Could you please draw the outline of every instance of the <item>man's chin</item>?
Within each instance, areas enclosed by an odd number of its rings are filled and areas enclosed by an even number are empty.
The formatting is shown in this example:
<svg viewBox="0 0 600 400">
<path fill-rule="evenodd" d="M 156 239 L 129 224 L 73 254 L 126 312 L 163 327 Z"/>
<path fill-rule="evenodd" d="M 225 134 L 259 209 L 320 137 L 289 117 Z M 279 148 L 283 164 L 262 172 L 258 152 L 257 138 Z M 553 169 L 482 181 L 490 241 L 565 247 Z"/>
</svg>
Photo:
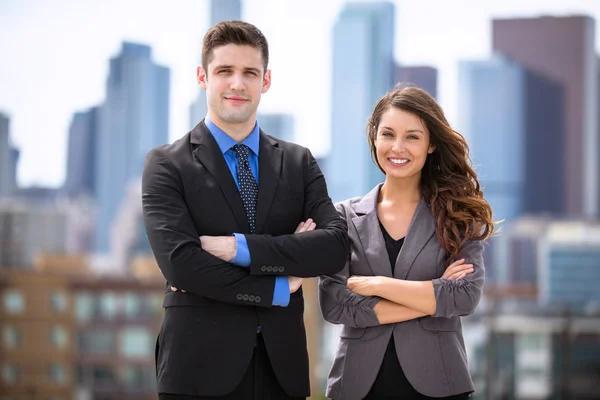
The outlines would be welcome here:
<svg viewBox="0 0 600 400">
<path fill-rule="evenodd" d="M 250 113 L 237 113 L 233 114 L 229 114 L 221 116 L 222 120 L 228 123 L 236 124 L 248 122 L 250 119 L 252 114 Z"/>
</svg>

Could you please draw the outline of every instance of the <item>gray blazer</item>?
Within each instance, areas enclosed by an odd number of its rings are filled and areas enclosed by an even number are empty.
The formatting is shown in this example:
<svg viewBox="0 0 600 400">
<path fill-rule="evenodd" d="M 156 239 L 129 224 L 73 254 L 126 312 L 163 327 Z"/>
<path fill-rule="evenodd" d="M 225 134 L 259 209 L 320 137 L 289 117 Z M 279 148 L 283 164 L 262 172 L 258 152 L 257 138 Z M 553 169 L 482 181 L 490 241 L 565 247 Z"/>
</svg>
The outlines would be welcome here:
<svg viewBox="0 0 600 400">
<path fill-rule="evenodd" d="M 445 253 L 436 237 L 434 220 L 426 201 L 421 201 L 410 224 L 403 246 L 397 258 L 393 278 L 418 281 L 432 280 L 437 304 L 435 315 L 393 324 L 380 325 L 373 308 L 381 298 L 360 296 L 350 291 L 345 284 L 350 275 L 393 277 L 383 236 L 379 227 L 376 206 L 381 183 L 363 197 L 355 198 L 336 204 L 337 211 L 347 220 L 351 247 L 345 267 L 339 274 L 319 277 L 319 299 L 322 312 L 327 321 L 343 325 L 339 346 L 328 380 L 327 396 L 336 400 L 359 400 L 366 396 L 375 380 L 392 334 L 400 364 L 408 380 L 417 391 L 430 397 L 443 397 L 475 390 L 468 369 L 460 317 L 471 314 L 479 302 L 484 281 L 483 247 L 480 241 L 468 241 L 462 247 L 461 256 L 474 265 L 474 272 L 459 280 L 440 279 L 445 269 Z"/>
</svg>

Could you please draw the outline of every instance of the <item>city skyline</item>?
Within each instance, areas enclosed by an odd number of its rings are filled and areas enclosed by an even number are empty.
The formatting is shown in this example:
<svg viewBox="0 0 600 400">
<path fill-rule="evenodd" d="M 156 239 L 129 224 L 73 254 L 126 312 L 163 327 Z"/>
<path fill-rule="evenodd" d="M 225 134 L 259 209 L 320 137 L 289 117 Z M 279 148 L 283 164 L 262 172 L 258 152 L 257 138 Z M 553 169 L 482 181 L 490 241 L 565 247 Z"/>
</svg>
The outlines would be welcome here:
<svg viewBox="0 0 600 400">
<path fill-rule="evenodd" d="M 21 185 L 61 185 L 65 179 L 68 129 L 72 115 L 102 102 L 104 84 L 107 77 L 107 60 L 116 55 L 123 40 L 141 42 L 151 46 L 157 62 L 172 69 L 172 79 L 169 141 L 174 140 L 187 132 L 189 123 L 189 105 L 199 92 L 193 75 L 200 56 L 201 39 L 208 26 L 209 2 L 184 1 L 173 4 L 166 11 L 158 2 L 147 4 L 137 0 L 101 6 L 64 0 L 49 5 L 40 0 L 32 0 L 25 2 L 4 2 L 0 7 L 0 23 L 11 34 L 0 37 L 0 52 L 5 60 L 0 80 L 0 108 L 11 117 L 11 140 L 21 151 L 18 180 Z M 296 122 L 296 141 L 309 147 L 317 157 L 329 152 L 331 128 L 331 78 L 333 25 L 345 1 L 290 3 L 271 0 L 245 0 L 242 5 L 244 19 L 259 26 L 270 41 L 274 86 L 263 98 L 260 112 L 292 113 Z M 600 5 L 590 1 L 532 1 L 524 5 L 515 0 L 486 5 L 486 10 L 472 1 L 465 0 L 451 5 L 427 1 L 417 4 L 396 0 L 395 60 L 402 66 L 429 65 L 439 69 L 439 99 L 451 122 L 455 124 L 458 108 L 457 70 L 459 60 L 487 59 L 491 54 L 491 18 L 584 15 L 599 19 Z M 142 4 L 149 17 L 129 23 Z M 92 29 L 100 22 L 112 28 L 99 31 Z M 266 11 L 285 18 L 268 18 Z M 298 63 L 299 55 L 305 56 L 308 62 Z M 308 20 L 312 29 L 304 29 Z M 313 11 L 317 3 L 319 14 Z M 438 12 L 430 13 L 434 5 Z M 596 39 L 597 54 L 600 40 Z M 293 14 L 294 19 L 284 17 Z"/>
</svg>

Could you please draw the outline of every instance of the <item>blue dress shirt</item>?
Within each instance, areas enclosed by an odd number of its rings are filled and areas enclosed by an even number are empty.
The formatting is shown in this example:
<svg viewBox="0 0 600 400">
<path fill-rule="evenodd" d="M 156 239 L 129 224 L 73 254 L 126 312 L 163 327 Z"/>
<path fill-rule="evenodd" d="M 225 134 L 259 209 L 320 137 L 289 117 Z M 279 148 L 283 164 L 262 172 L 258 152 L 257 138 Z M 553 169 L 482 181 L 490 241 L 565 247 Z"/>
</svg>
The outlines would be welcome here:
<svg viewBox="0 0 600 400">
<path fill-rule="evenodd" d="M 206 115 L 205 124 L 215 139 L 222 153 L 236 184 L 239 190 L 237 171 L 238 160 L 236 155 L 231 148 L 238 143 L 218 127 Z M 253 130 L 249 136 L 241 143 L 250 148 L 249 159 L 250 167 L 258 185 L 258 171 L 259 141 L 260 137 L 258 121 L 257 121 Z M 242 234 L 234 233 L 236 240 L 236 254 L 231 263 L 240 266 L 247 267 L 251 264 L 251 259 L 245 236 Z M 290 297 L 289 290 L 289 285 L 287 277 L 279 276 L 276 279 L 273 299 L 272 304 L 276 306 L 288 306 Z"/>
</svg>

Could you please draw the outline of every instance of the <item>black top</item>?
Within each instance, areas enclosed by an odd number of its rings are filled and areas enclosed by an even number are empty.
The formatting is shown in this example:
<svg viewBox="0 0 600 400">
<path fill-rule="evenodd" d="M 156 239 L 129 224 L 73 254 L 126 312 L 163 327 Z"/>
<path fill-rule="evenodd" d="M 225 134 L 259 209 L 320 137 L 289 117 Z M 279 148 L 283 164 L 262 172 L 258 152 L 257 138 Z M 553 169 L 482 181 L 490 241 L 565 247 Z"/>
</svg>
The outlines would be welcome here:
<svg viewBox="0 0 600 400">
<path fill-rule="evenodd" d="M 427 399 L 434 399 L 420 393 L 415 390 L 406 377 L 400 365 L 396 351 L 394 341 L 394 336 L 392 335 L 387 347 L 381 366 L 375 381 L 368 394 L 363 400 L 388 399 L 420 400 Z M 396 261 L 404 242 L 404 238 L 394 240 L 388 233 L 380 220 L 380 226 L 385 242 L 393 274 L 394 273 Z M 468 399 L 469 394 L 465 393 L 460 395 L 445 397 L 440 399 L 450 399 L 457 400 Z"/>
<path fill-rule="evenodd" d="M 379 223 L 380 227 L 385 240 L 386 247 L 388 254 L 392 270 L 393 275 L 395 268 L 395 264 L 399 253 L 403 245 L 404 237 L 397 240 L 393 239 L 386 230 L 380 220 Z"/>
</svg>

